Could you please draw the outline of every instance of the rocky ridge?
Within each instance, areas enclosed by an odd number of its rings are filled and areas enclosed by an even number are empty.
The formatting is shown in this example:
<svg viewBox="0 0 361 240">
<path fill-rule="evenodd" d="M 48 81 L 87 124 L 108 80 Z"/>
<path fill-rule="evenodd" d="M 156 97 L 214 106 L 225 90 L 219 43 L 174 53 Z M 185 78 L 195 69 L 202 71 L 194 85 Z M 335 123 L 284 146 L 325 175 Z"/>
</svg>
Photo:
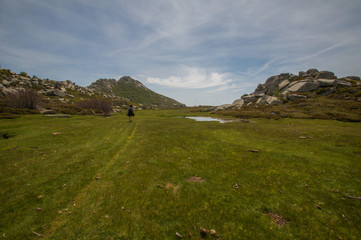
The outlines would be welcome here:
<svg viewBox="0 0 361 240">
<path fill-rule="evenodd" d="M 300 71 L 298 75 L 296 75 L 289 73 L 283 73 L 279 75 L 269 77 L 264 84 L 259 84 L 253 93 L 244 95 L 239 99 L 235 100 L 232 104 L 228 104 L 217 107 L 215 110 L 240 109 L 244 106 L 281 104 L 298 99 L 304 99 L 311 98 L 316 95 L 328 96 L 332 94 L 336 94 L 339 92 L 344 92 L 345 88 L 349 92 L 354 93 L 354 100 L 361 101 L 361 84 L 360 77 L 356 76 L 350 76 L 339 78 L 332 72 L 328 71 L 320 71 L 314 68 L 306 71 Z M 349 96 L 347 100 L 352 100 Z"/>
<path fill-rule="evenodd" d="M 151 92 L 153 96 L 157 95 L 161 96 L 159 101 L 158 101 L 150 107 L 166 107 L 173 106 L 178 107 L 184 105 L 170 98 L 158 94 L 148 89 L 140 82 L 129 77 L 123 77 L 117 81 L 114 79 L 100 79 L 93 83 L 87 87 L 82 87 L 69 80 L 61 81 L 52 80 L 47 78 L 43 79 L 36 76 L 31 77 L 27 74 L 23 72 L 19 74 L 7 69 L 0 69 L 0 98 L 10 93 L 15 93 L 27 89 L 31 89 L 36 90 L 39 94 L 44 96 L 48 100 L 71 104 L 75 102 L 91 98 L 100 98 L 107 99 L 113 102 L 124 104 L 134 103 L 143 106 L 143 102 L 137 102 L 138 98 L 131 99 L 126 97 L 128 91 L 133 91 L 134 88 L 138 89 L 138 93 L 140 88 L 144 91 Z M 113 88 L 120 82 L 127 84 L 127 89 L 118 90 Z"/>
<path fill-rule="evenodd" d="M 39 78 L 36 76 L 31 77 L 24 73 L 17 74 L 7 69 L 0 69 L 0 96 L 4 96 L 10 93 L 15 93 L 22 90 L 29 88 L 36 90 L 40 94 L 49 97 L 59 97 L 58 101 L 61 101 L 70 103 L 74 97 L 73 93 L 77 93 L 85 95 L 92 96 L 96 95 L 95 91 L 87 87 L 82 87 L 77 85 L 73 82 L 69 80 L 64 81 L 60 81 L 52 80 L 47 78 L 45 79 Z M 101 95 L 105 98 L 110 97 L 105 94 Z"/>
</svg>

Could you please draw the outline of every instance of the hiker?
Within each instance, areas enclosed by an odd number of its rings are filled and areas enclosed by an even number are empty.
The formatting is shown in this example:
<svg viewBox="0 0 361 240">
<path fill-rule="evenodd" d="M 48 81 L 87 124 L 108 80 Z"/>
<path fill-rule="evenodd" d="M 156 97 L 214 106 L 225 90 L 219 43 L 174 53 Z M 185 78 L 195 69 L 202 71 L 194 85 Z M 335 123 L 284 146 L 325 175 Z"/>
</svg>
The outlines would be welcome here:
<svg viewBox="0 0 361 240">
<path fill-rule="evenodd" d="M 131 104 L 130 107 L 129 106 L 127 116 L 129 116 L 129 122 L 133 122 L 132 121 L 133 116 L 135 116 L 134 112 L 133 107 Z"/>
</svg>

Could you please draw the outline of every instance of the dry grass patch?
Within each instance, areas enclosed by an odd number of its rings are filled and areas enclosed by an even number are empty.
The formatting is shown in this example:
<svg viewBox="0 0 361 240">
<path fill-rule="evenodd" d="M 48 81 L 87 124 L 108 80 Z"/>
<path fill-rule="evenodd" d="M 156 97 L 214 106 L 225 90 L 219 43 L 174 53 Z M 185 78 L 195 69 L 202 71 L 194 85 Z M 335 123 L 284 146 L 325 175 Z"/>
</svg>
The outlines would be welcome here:
<svg viewBox="0 0 361 240">
<path fill-rule="evenodd" d="M 276 213 L 272 212 L 265 212 L 266 215 L 270 216 L 276 225 L 280 227 L 287 225 L 288 225 L 289 221 L 282 216 Z"/>
<path fill-rule="evenodd" d="M 195 182 L 202 183 L 206 181 L 200 177 L 190 177 L 192 178 L 188 178 L 187 181 L 191 182 Z"/>
</svg>

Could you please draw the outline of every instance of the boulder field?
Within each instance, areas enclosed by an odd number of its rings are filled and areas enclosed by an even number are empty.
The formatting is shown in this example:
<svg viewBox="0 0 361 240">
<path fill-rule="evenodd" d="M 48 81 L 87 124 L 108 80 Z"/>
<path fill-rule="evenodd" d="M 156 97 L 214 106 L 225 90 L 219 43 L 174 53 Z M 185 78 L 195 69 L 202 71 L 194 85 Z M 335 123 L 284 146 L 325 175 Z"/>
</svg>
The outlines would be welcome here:
<svg viewBox="0 0 361 240">
<path fill-rule="evenodd" d="M 274 76 L 269 77 L 263 84 L 259 84 L 253 93 L 243 95 L 240 99 L 236 99 L 232 104 L 225 104 L 214 109 L 216 110 L 235 109 L 239 109 L 243 106 L 258 105 L 281 104 L 288 101 L 292 101 L 296 99 L 308 98 L 313 96 L 316 94 L 327 96 L 337 92 L 340 89 L 348 88 L 355 92 L 361 92 L 361 81 L 359 76 L 350 76 L 339 78 L 332 72 L 328 71 L 320 71 L 313 68 L 306 71 L 300 71 L 298 75 L 296 75 L 289 73 L 284 73 Z M 357 101 L 361 101 L 361 98 L 356 98 Z"/>
</svg>

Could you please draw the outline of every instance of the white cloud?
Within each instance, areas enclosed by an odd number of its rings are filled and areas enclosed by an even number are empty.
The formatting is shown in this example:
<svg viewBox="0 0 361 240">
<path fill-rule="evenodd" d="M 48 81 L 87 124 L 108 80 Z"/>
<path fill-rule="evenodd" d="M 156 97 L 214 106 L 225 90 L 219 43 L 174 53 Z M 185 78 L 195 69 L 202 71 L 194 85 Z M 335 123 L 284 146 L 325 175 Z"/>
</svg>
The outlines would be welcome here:
<svg viewBox="0 0 361 240">
<path fill-rule="evenodd" d="M 181 76 L 170 76 L 166 78 L 162 78 L 150 77 L 147 78 L 147 82 L 151 84 L 156 84 L 176 88 L 181 88 L 196 89 L 205 88 L 218 87 L 222 86 L 224 90 L 232 80 L 227 78 L 228 74 L 226 73 L 219 73 L 211 71 L 197 67 L 190 67 L 182 65 L 181 68 Z"/>
</svg>

